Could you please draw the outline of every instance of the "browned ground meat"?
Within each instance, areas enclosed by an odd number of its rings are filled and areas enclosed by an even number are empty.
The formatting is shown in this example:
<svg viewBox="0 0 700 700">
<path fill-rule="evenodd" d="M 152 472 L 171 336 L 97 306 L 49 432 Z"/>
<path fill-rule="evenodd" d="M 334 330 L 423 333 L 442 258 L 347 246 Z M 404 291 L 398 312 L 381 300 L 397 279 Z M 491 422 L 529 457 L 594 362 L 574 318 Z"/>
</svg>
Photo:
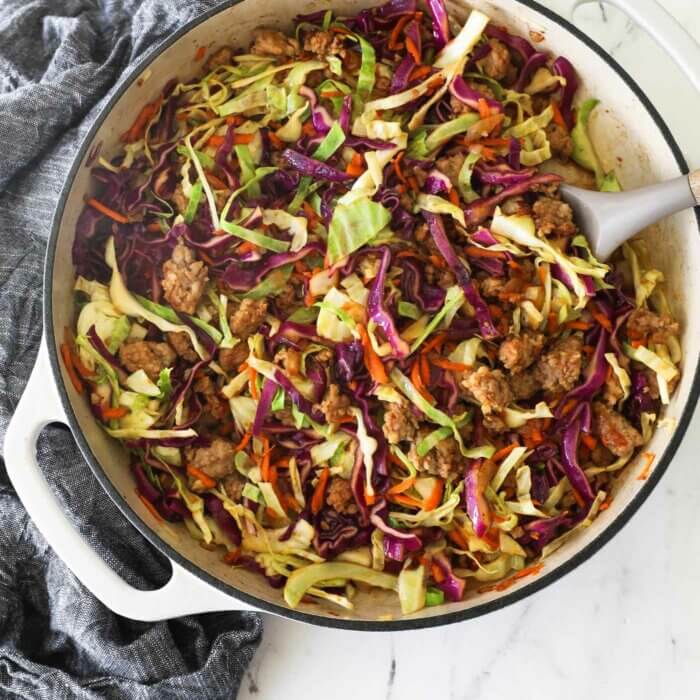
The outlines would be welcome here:
<svg viewBox="0 0 700 700">
<path fill-rule="evenodd" d="M 609 449 L 599 442 L 595 446 L 591 452 L 591 461 L 597 466 L 606 466 L 615 461 L 615 457 Z"/>
<path fill-rule="evenodd" d="M 427 264 L 425 267 L 425 274 L 428 284 L 433 285 L 437 285 L 444 289 L 447 289 L 455 284 L 455 275 L 449 270 L 435 267 L 431 264 Z"/>
<path fill-rule="evenodd" d="M 418 428 L 418 422 L 411 409 L 410 405 L 405 400 L 398 403 L 390 403 L 384 415 L 383 431 L 385 436 L 389 443 L 393 444 L 397 444 L 402 441 L 414 439 Z"/>
<path fill-rule="evenodd" d="M 535 376 L 534 371 L 530 370 L 511 374 L 508 378 L 513 395 L 516 401 L 529 399 L 539 391 L 540 385 Z"/>
<path fill-rule="evenodd" d="M 185 196 L 182 187 L 182 185 L 178 183 L 175 188 L 174 192 L 170 198 L 174 205 L 177 211 L 183 215 L 186 210 L 188 205 L 188 200 Z"/>
<path fill-rule="evenodd" d="M 499 414 L 493 413 L 483 415 L 483 424 L 486 429 L 487 430 L 492 433 L 502 433 L 510 430 L 502 417 Z"/>
<path fill-rule="evenodd" d="M 168 344 L 150 341 L 137 341 L 122 344 L 119 349 L 119 359 L 129 372 L 135 372 L 142 368 L 151 380 L 157 381 L 161 370 L 174 364 L 176 357 L 175 353 Z"/>
<path fill-rule="evenodd" d="M 224 489 L 229 498 L 235 502 L 241 502 L 243 489 L 246 483 L 246 479 L 235 471 L 234 473 L 224 477 L 223 482 Z"/>
<path fill-rule="evenodd" d="M 455 115 L 459 116 L 458 115 L 472 111 L 470 107 L 466 104 L 453 95 L 450 94 L 449 103 Z"/>
<path fill-rule="evenodd" d="M 254 30 L 253 35 L 254 39 L 250 49 L 251 54 L 284 57 L 293 57 L 299 53 L 299 42 L 295 39 L 286 36 L 281 32 L 260 27 Z"/>
<path fill-rule="evenodd" d="M 500 370 L 493 370 L 486 366 L 481 366 L 475 371 L 467 374 L 462 384 L 474 397 L 479 404 L 484 414 L 499 413 L 512 401 L 512 393 L 504 373 Z"/>
<path fill-rule="evenodd" d="M 291 314 L 293 310 L 297 308 L 301 302 L 298 296 L 298 290 L 297 286 L 289 282 L 274 299 L 275 306 L 281 316 L 285 318 Z"/>
<path fill-rule="evenodd" d="M 480 292 L 483 297 L 493 299 L 497 299 L 504 288 L 506 283 L 504 279 L 487 277 L 480 282 Z"/>
<path fill-rule="evenodd" d="M 679 323 L 668 316 L 658 314 L 646 309 L 640 308 L 633 311 L 630 315 L 627 321 L 627 332 L 630 337 L 634 339 L 648 338 L 651 342 L 658 343 L 665 343 L 670 336 L 678 336 L 680 330 Z"/>
<path fill-rule="evenodd" d="M 610 371 L 606 378 L 604 386 L 603 399 L 608 405 L 613 406 L 624 396 L 624 392 L 620 383 L 615 373 Z"/>
<path fill-rule="evenodd" d="M 348 415 L 348 411 L 351 405 L 350 399 L 346 396 L 340 393 L 339 385 L 332 383 L 329 387 L 323 400 L 319 405 L 320 409 L 325 416 L 328 422 L 337 423 L 344 417 Z"/>
<path fill-rule="evenodd" d="M 538 357 L 544 345 L 545 339 L 541 333 L 536 333 L 526 332 L 518 336 L 510 336 L 503 341 L 499 347 L 498 358 L 507 369 L 515 373 L 521 372 L 532 364 Z"/>
<path fill-rule="evenodd" d="M 546 391 L 557 392 L 570 390 L 576 383 L 581 373 L 583 340 L 575 334 L 565 339 L 558 341 L 550 351 L 541 356 L 535 367 L 535 377 Z"/>
<path fill-rule="evenodd" d="M 510 53 L 506 45 L 496 39 L 489 39 L 488 43 L 491 47 L 491 50 L 478 64 L 487 76 L 496 80 L 502 80 L 512 74 L 514 67 L 511 61 Z"/>
<path fill-rule="evenodd" d="M 218 437 L 214 439 L 209 447 L 186 448 L 185 452 L 188 463 L 201 470 L 210 477 L 217 479 L 233 474 L 235 470 L 234 461 L 235 452 L 233 442 Z"/>
<path fill-rule="evenodd" d="M 223 348 L 219 350 L 218 357 L 218 361 L 223 370 L 227 372 L 236 371 L 239 366 L 245 362 L 249 354 L 249 349 L 246 341 L 240 341 L 232 348 Z"/>
<path fill-rule="evenodd" d="M 183 332 L 167 332 L 166 337 L 168 342 L 178 355 L 189 362 L 196 362 L 199 358 L 195 350 L 187 333 Z"/>
<path fill-rule="evenodd" d="M 313 31 L 306 36 L 304 40 L 304 51 L 314 54 L 320 58 L 330 55 L 337 55 L 343 57 L 346 53 L 343 42 L 343 37 L 339 34 L 328 31 Z"/>
<path fill-rule="evenodd" d="M 245 340 L 251 335 L 257 332 L 260 326 L 264 320 L 267 312 L 268 302 L 264 300 L 243 299 L 240 305 L 229 317 L 229 324 L 233 335 L 241 340 Z"/>
<path fill-rule="evenodd" d="M 561 157 L 565 159 L 569 158 L 572 154 L 573 150 L 573 142 L 567 130 L 563 127 L 553 122 L 551 122 L 545 129 L 553 155 Z"/>
<path fill-rule="evenodd" d="M 416 467 L 419 472 L 426 472 L 432 475 L 437 475 L 446 479 L 451 479 L 462 476 L 465 461 L 460 451 L 458 443 L 453 437 L 448 437 L 442 440 L 422 458 L 418 455 L 416 446 L 419 441 L 429 435 L 432 430 L 428 429 L 422 429 L 416 441 L 412 443 L 409 452 L 409 458 Z"/>
<path fill-rule="evenodd" d="M 602 444 L 617 456 L 625 456 L 632 452 L 634 448 L 643 445 L 642 436 L 624 417 L 601 402 L 595 402 L 593 406 L 594 422 L 594 431 L 600 438 Z"/>
<path fill-rule="evenodd" d="M 208 279 L 208 270 L 204 263 L 197 260 L 194 252 L 179 241 L 172 253 L 171 259 L 166 261 L 163 265 L 163 277 L 162 284 L 165 298 L 175 310 L 190 314 L 194 312 L 205 290 Z"/>
<path fill-rule="evenodd" d="M 540 198 L 533 204 L 533 216 L 538 233 L 542 235 L 554 235 L 560 237 L 569 237 L 576 234 L 577 229 L 573 221 L 573 211 L 570 205 L 560 200 L 545 196 Z"/>
<path fill-rule="evenodd" d="M 205 66 L 207 71 L 211 71 L 220 66 L 225 65 L 230 65 L 232 61 L 233 50 L 229 47 L 222 47 L 210 55 Z"/>
<path fill-rule="evenodd" d="M 298 376 L 301 372 L 301 366 L 302 356 L 300 352 L 293 348 L 283 348 L 276 353 L 274 357 L 274 362 L 282 366 L 290 376 Z"/>
<path fill-rule="evenodd" d="M 329 484 L 326 495 L 326 504 L 339 513 L 348 514 L 352 514 L 356 513 L 358 509 L 354 499 L 350 483 L 348 480 L 337 477 L 333 477 Z"/>
<path fill-rule="evenodd" d="M 454 187 L 458 187 L 458 176 L 466 157 L 464 153 L 457 153 L 453 155 L 440 158 L 436 161 L 436 167 L 449 178 Z"/>
<path fill-rule="evenodd" d="M 203 374 L 197 377 L 193 387 L 194 391 L 202 396 L 204 400 L 202 407 L 202 414 L 199 422 L 202 427 L 207 427 L 218 424 L 231 416 L 228 402 L 221 397 L 215 384 L 210 375 Z"/>
</svg>

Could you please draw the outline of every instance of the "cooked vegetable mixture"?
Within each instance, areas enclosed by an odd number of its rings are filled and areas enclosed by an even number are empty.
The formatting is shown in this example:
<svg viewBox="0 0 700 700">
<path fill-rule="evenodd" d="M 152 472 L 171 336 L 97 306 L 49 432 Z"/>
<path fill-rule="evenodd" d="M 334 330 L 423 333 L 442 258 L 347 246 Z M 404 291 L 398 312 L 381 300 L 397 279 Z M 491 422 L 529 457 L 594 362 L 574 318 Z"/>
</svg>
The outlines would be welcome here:
<svg viewBox="0 0 700 700">
<path fill-rule="evenodd" d="M 542 567 L 541 560 L 608 506 L 612 480 L 647 441 L 679 378 L 679 324 L 673 320 L 642 241 L 628 243 L 610 266 L 595 259 L 558 189 L 562 179 L 610 192 L 620 188 L 614 173 L 605 171 L 589 139 L 587 125 L 597 100 L 575 104 L 578 81 L 575 69 L 473 10 L 462 27 L 449 18 L 441 0 L 419 10 L 414 0 L 395 0 L 347 18 L 328 11 L 298 18 L 292 35 L 261 27 L 246 53 L 225 46 L 210 54 L 196 80 L 169 82 L 122 136 L 123 149 L 111 160 L 92 154 L 96 196 L 88 200 L 77 224 L 75 248 L 77 324 L 62 348 L 67 372 L 107 431 L 128 449 L 138 494 L 155 519 L 183 522 L 189 533 L 231 565 L 258 570 L 293 608 L 306 596 L 352 609 L 358 583 L 396 591 L 405 614 L 509 583 Z"/>
</svg>

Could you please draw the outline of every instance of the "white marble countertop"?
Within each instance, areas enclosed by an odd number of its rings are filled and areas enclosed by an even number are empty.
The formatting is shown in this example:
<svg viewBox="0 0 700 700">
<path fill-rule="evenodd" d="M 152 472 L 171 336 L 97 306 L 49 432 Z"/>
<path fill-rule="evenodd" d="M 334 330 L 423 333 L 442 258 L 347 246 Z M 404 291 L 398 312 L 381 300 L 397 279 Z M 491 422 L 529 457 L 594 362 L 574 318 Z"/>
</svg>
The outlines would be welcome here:
<svg viewBox="0 0 700 700">
<path fill-rule="evenodd" d="M 480 619 L 437 629 L 398 633 L 360 633 L 323 629 L 266 616 L 264 639 L 239 692 L 239 700 L 305 700 L 320 698 L 343 700 L 437 699 L 488 700 L 518 695 L 525 698 L 583 700 L 598 696 L 611 700 L 681 699 L 700 698 L 700 528 L 697 524 L 700 484 L 696 458 L 700 447 L 700 415 L 696 414 L 679 452 L 657 489 L 625 528 L 593 558 L 555 584 L 524 601 Z M 574 21 L 613 55 L 646 90 L 674 133 L 691 167 L 700 167 L 700 140 L 697 131 L 700 97 L 666 55 L 647 35 L 616 10 L 593 3 L 578 10 Z M 699 0 L 660 0 L 700 42 Z M 571 5 L 571 0 L 549 0 L 544 3 L 555 10 Z"/>
</svg>

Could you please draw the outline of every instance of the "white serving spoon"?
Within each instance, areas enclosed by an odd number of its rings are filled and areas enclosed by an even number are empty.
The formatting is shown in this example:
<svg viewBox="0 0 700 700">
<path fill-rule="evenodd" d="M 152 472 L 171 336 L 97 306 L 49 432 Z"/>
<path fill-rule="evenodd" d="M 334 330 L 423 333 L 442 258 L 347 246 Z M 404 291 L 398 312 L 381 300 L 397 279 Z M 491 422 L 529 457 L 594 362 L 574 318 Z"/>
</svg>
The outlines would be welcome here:
<svg viewBox="0 0 700 700">
<path fill-rule="evenodd" d="M 568 185 L 562 185 L 560 189 L 563 199 L 572 206 L 578 226 L 588 239 L 593 253 L 597 259 L 604 261 L 623 243 L 645 228 L 666 216 L 688 208 L 700 205 L 700 169 L 662 183 L 624 192 L 611 193 L 592 191 Z"/>
</svg>

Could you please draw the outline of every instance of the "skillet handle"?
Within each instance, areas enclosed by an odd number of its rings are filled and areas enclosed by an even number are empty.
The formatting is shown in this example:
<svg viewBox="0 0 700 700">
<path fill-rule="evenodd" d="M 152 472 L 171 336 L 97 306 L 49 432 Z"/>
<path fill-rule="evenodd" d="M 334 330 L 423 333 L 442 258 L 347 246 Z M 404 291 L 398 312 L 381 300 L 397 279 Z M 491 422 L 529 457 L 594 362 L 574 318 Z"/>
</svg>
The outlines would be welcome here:
<svg viewBox="0 0 700 700">
<path fill-rule="evenodd" d="M 137 620 L 152 621 L 205 612 L 254 609 L 195 577 L 171 560 L 172 575 L 167 584 L 158 590 L 144 591 L 132 587 L 113 571 L 82 537 L 65 515 L 45 479 L 37 460 L 36 442 L 42 429 L 51 422 L 67 422 L 54 382 L 49 362 L 46 341 L 42 338 L 37 360 L 27 385 L 8 427 L 4 444 L 4 457 L 8 476 L 34 523 L 55 552 L 88 590 L 106 606 L 117 614 Z"/>
<path fill-rule="evenodd" d="M 696 90 L 700 92 L 700 46 L 678 21 L 663 8 L 657 0 L 605 0 L 605 2 L 618 8 L 649 34 L 670 56 L 694 86 Z M 597 0 L 575 0 L 570 12 L 571 16 L 577 7 Z"/>
</svg>

